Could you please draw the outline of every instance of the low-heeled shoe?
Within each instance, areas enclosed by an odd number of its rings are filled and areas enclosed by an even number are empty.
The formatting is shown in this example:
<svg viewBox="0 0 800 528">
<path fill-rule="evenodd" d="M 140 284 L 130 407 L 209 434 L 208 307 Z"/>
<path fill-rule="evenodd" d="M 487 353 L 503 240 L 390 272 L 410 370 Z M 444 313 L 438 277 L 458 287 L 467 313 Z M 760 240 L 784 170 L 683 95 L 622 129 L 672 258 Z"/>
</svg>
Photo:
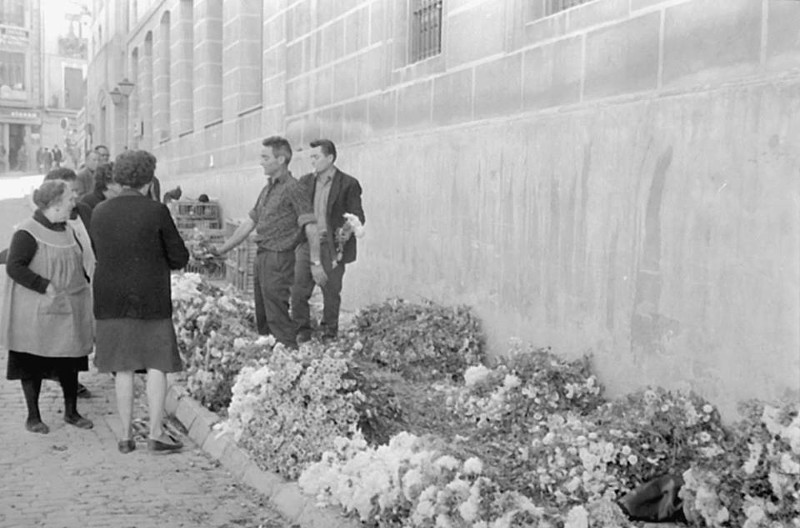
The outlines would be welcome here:
<svg viewBox="0 0 800 528">
<path fill-rule="evenodd" d="M 179 450 L 183 447 L 183 444 L 179 441 L 172 439 L 171 438 L 172 442 L 167 442 L 157 439 L 149 438 L 147 442 L 148 450 L 156 452 L 173 452 Z"/>
<path fill-rule="evenodd" d="M 136 449 L 136 442 L 132 439 L 127 439 L 118 441 L 118 449 L 121 453 L 126 454 L 131 452 Z"/>
</svg>

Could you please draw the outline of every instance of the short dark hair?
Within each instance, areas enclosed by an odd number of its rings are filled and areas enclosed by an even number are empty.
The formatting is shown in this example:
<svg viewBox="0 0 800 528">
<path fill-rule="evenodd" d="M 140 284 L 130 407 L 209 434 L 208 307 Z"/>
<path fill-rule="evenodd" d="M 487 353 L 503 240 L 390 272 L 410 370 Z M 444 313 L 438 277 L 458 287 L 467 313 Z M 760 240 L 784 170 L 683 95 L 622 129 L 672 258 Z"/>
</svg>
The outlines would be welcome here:
<svg viewBox="0 0 800 528">
<path fill-rule="evenodd" d="M 108 184 L 113 182 L 113 170 L 114 162 L 100 164 L 95 171 L 94 176 L 95 185 L 94 187 L 96 191 L 104 191 L 108 189 Z"/>
<path fill-rule="evenodd" d="M 280 136 L 270 136 L 262 141 L 262 146 L 267 147 L 271 147 L 275 157 L 284 156 L 285 160 L 285 165 L 289 166 L 292 156 L 292 149 L 288 140 Z"/>
<path fill-rule="evenodd" d="M 112 171 L 114 181 L 121 185 L 136 189 L 138 189 L 151 182 L 152 182 L 156 165 L 156 158 L 149 152 L 142 150 L 127 150 L 118 155 L 114 164 Z"/>
<path fill-rule="evenodd" d="M 108 152 L 110 152 L 107 146 L 103 145 L 98 145 L 94 147 L 94 151 L 98 153 L 100 149 L 104 149 Z"/>
<path fill-rule="evenodd" d="M 71 182 L 77 179 L 76 173 L 72 169 L 64 167 L 58 167 L 60 168 L 53 169 L 48 172 L 43 181 L 62 180 Z"/>
<path fill-rule="evenodd" d="M 45 210 L 62 197 L 69 187 L 69 183 L 64 180 L 54 179 L 56 180 L 46 180 L 33 192 L 33 201 L 39 210 Z"/>
<path fill-rule="evenodd" d="M 333 155 L 333 161 L 335 161 L 337 157 L 337 153 L 335 145 L 331 140 L 325 139 L 318 139 L 310 142 L 310 147 L 313 148 L 320 147 L 320 150 L 326 155 Z"/>
</svg>

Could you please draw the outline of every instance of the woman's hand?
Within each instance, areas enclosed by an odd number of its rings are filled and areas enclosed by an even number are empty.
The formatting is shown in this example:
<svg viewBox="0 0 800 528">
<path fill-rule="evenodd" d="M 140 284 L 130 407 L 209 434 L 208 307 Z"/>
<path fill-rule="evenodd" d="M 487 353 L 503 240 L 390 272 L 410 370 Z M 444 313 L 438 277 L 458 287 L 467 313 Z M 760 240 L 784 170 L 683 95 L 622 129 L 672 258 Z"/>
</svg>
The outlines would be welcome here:
<svg viewBox="0 0 800 528">
<path fill-rule="evenodd" d="M 45 294 L 48 296 L 52 297 L 56 297 L 57 292 L 52 282 L 48 284 Z"/>
</svg>

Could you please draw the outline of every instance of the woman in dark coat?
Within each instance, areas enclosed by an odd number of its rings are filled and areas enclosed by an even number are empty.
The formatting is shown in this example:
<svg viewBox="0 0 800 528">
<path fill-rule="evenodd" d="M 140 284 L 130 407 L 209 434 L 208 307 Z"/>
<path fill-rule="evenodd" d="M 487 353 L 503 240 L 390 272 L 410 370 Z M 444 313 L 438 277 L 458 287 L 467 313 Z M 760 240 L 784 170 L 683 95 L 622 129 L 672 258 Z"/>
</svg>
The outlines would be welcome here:
<svg viewBox="0 0 800 528">
<path fill-rule="evenodd" d="M 7 272 L 8 278 L 0 309 L 0 347 L 9 349 L 7 379 L 20 379 L 28 410 L 26 427 L 29 431 L 44 434 L 49 432 L 48 426 L 42 422 L 38 402 L 43 378 L 55 378 L 60 381 L 64 396 L 64 421 L 84 429 L 91 429 L 94 423 L 78 414 L 77 406 L 78 370 L 88 370 L 87 356 L 91 353 L 93 340 L 92 300 L 90 287 L 83 266 L 82 250 L 68 221 L 75 204 L 75 196 L 69 183 L 62 180 L 44 181 L 32 197 L 37 208 L 33 216 L 16 227 L 8 253 Z"/>
<path fill-rule="evenodd" d="M 144 368 L 147 372 L 147 393 L 150 423 L 149 449 L 153 451 L 174 451 L 183 446 L 163 432 L 162 423 L 167 385 L 165 374 L 182 370 L 172 318 L 170 271 L 185 267 L 189 254 L 166 206 L 147 198 L 155 169 L 155 158 L 149 152 L 128 150 L 118 156 L 113 169 L 113 179 L 124 188 L 116 198 L 99 203 L 94 210 L 90 227 L 98 261 L 93 283 L 95 316 L 97 329 L 95 364 L 100 372 L 115 372 L 117 404 L 123 428 L 118 447 L 125 454 L 136 448 L 132 436 L 133 392 L 133 373 Z"/>
</svg>

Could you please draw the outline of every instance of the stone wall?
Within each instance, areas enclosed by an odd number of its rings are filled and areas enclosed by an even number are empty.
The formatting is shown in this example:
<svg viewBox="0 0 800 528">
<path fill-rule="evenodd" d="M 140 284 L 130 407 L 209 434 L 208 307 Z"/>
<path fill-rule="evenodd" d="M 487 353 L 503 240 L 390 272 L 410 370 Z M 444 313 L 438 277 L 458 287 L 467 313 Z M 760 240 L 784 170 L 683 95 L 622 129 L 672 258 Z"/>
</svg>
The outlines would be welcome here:
<svg viewBox="0 0 800 528">
<path fill-rule="evenodd" d="M 258 139 L 276 132 L 286 134 L 296 146 L 325 135 L 340 144 L 340 167 L 362 180 L 368 232 L 345 282 L 345 303 L 352 307 L 394 295 L 473 304 L 485 320 L 493 352 L 502 354 L 507 338 L 515 335 L 571 356 L 590 351 L 613 393 L 649 384 L 696 389 L 731 413 L 737 400 L 755 396 L 772 398 L 800 387 L 800 50 L 800 2 L 777 0 L 597 0 L 546 18 L 539 3 L 520 0 L 445 0 L 443 53 L 422 62 L 409 63 L 409 3 L 392 0 L 352 1 L 336 10 L 334 2 L 276 0 L 263 3 L 262 107 L 241 113 L 223 111 L 223 121 L 154 147 L 166 185 L 180 183 L 189 195 L 204 192 L 220 197 L 229 216 L 244 216 L 264 180 L 258 167 Z M 299 174 L 309 167 L 300 151 L 292 169 Z"/>
</svg>

